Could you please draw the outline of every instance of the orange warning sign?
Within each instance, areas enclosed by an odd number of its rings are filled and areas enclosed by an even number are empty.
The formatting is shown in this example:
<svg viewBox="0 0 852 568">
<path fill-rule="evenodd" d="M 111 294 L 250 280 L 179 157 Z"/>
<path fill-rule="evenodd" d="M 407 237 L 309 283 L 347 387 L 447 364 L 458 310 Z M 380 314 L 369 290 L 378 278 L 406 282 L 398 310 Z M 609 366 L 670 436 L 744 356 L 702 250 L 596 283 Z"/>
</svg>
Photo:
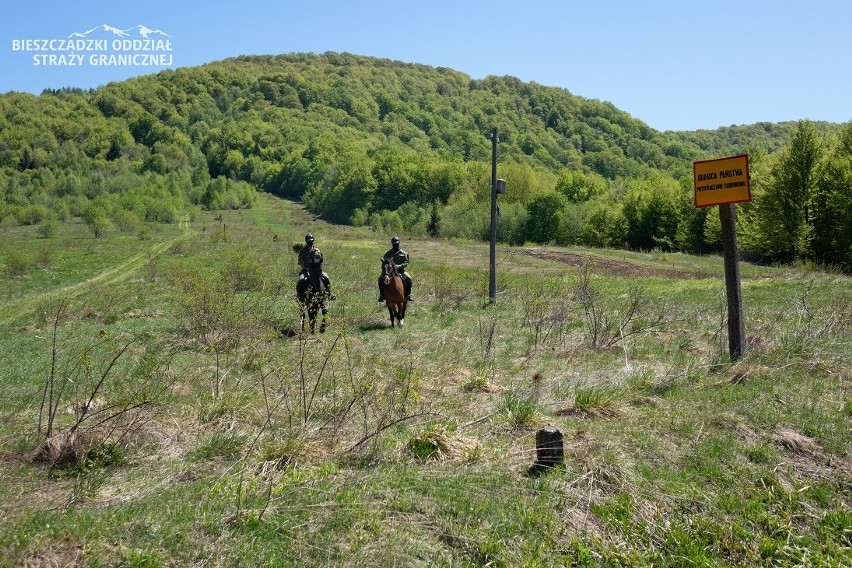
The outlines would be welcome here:
<svg viewBox="0 0 852 568">
<path fill-rule="evenodd" d="M 704 161 L 697 161 L 693 163 L 694 175 L 694 200 L 696 208 L 730 203 L 751 202 L 751 197 L 748 155 L 740 155 L 731 157 Z"/>
</svg>

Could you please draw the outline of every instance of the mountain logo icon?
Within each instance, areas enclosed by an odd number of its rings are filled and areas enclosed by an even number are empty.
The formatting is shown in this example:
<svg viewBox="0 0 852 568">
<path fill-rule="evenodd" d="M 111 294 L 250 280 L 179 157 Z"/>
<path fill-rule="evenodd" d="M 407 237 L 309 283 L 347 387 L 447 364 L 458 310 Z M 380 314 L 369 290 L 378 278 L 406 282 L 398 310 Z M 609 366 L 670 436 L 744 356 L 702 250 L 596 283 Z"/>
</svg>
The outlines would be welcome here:
<svg viewBox="0 0 852 568">
<path fill-rule="evenodd" d="M 73 32 L 67 37 L 72 38 L 85 38 L 97 30 L 110 33 L 121 38 L 130 38 L 135 35 L 148 40 L 151 35 L 171 38 L 169 34 L 161 30 L 152 29 L 140 24 L 126 29 L 121 29 L 107 24 L 103 24 L 92 28 L 83 32 Z"/>
</svg>

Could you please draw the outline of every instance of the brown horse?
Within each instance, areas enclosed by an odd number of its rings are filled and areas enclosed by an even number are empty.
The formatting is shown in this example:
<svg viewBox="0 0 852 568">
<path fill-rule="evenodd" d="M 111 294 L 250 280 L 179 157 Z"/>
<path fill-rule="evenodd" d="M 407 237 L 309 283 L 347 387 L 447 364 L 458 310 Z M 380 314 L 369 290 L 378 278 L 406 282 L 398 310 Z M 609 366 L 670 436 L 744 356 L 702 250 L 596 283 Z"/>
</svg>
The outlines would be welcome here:
<svg viewBox="0 0 852 568">
<path fill-rule="evenodd" d="M 322 320 L 319 332 L 324 333 L 326 328 L 328 311 L 326 302 L 328 294 L 321 276 L 322 270 L 320 264 L 304 268 L 305 279 L 300 278 L 297 282 L 296 288 L 297 298 L 301 305 L 301 331 L 305 331 L 305 316 L 308 316 L 310 332 L 315 333 L 316 320 L 318 312 L 322 311 Z"/>
<path fill-rule="evenodd" d="M 400 275 L 394 262 L 389 259 L 383 259 L 382 263 L 383 269 L 383 282 L 385 302 L 389 313 L 391 326 L 394 327 L 396 319 L 400 326 L 404 326 L 404 319 L 407 305 L 407 301 L 403 279 Z"/>
</svg>

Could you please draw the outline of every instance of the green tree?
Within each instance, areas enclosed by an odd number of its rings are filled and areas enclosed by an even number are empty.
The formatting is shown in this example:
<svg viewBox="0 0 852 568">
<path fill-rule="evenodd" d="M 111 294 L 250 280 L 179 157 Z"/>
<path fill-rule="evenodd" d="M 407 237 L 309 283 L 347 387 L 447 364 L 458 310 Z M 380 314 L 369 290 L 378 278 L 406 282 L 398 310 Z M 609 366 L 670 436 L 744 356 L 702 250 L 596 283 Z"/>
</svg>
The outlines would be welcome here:
<svg viewBox="0 0 852 568">
<path fill-rule="evenodd" d="M 90 206 L 85 215 L 85 221 L 96 238 L 100 238 L 107 232 L 113 229 L 114 226 L 110 219 L 105 209 L 99 205 L 94 204 Z"/>
<path fill-rule="evenodd" d="M 365 207 L 371 200 L 377 183 L 372 174 L 372 162 L 360 148 L 350 146 L 336 160 L 325 167 L 321 178 L 310 186 L 304 197 L 305 205 L 331 222 L 348 223 L 354 211 Z"/>
<path fill-rule="evenodd" d="M 527 212 L 526 227 L 526 235 L 528 240 L 539 243 L 547 243 L 555 241 L 559 235 L 563 213 L 567 204 L 567 199 L 561 194 L 554 191 L 547 191 L 539 194 L 532 198 L 526 205 Z"/>
<path fill-rule="evenodd" d="M 621 248 L 626 241 L 628 226 L 623 211 L 623 204 L 612 197 L 606 197 L 590 201 L 588 211 L 580 235 L 581 243 L 591 246 L 598 247 Z"/>
<path fill-rule="evenodd" d="M 38 226 L 38 234 L 45 238 L 55 237 L 59 231 L 59 222 L 55 214 L 52 214 L 45 217 Z"/>
<path fill-rule="evenodd" d="M 374 162 L 372 174 L 376 181 L 376 186 L 373 201 L 373 206 L 378 209 L 389 210 L 395 210 L 405 203 L 411 201 L 417 201 L 419 197 L 416 190 L 419 175 L 417 161 L 403 148 L 384 145 L 370 155 Z"/>
<path fill-rule="evenodd" d="M 604 194 L 608 188 L 608 182 L 601 176 L 594 173 L 585 173 L 566 169 L 562 169 L 559 173 L 555 190 L 562 194 L 572 203 L 582 203 Z"/>
<path fill-rule="evenodd" d="M 681 209 L 683 205 L 681 198 L 681 189 L 678 182 L 662 174 L 653 174 L 641 180 L 630 180 L 626 183 L 628 187 L 623 204 L 623 213 L 627 223 L 627 241 L 630 247 L 639 250 L 650 250 L 658 247 L 668 251 L 674 249 L 681 220 Z"/>
<path fill-rule="evenodd" d="M 771 173 L 765 192 L 755 200 L 755 218 L 762 251 L 771 259 L 789 261 L 807 252 L 810 235 L 810 202 L 813 196 L 817 177 L 816 171 L 823 149 L 813 124 L 803 120 L 789 142 L 780 152 Z"/>
<path fill-rule="evenodd" d="M 852 270 L 852 122 L 843 129 L 835 147 L 830 153 L 824 165 L 816 176 L 809 214 L 811 227 L 810 253 L 815 260 L 822 263 L 838 265 L 848 271 Z"/>
</svg>

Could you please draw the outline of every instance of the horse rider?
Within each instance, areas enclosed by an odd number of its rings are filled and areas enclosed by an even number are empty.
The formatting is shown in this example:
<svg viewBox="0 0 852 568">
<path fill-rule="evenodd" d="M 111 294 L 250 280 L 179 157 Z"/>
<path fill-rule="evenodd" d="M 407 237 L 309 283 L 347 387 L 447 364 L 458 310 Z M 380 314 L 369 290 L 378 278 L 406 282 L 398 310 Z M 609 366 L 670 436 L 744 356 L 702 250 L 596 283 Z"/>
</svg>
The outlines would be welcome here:
<svg viewBox="0 0 852 568">
<path fill-rule="evenodd" d="M 332 292 L 330 280 L 327 274 L 322 270 L 323 256 L 322 252 L 314 246 L 315 239 L 312 233 L 308 233 L 305 237 L 305 246 L 300 249 L 298 257 L 298 263 L 301 269 L 299 277 L 300 284 L 307 279 L 307 273 L 309 268 L 313 265 L 319 266 L 321 273 L 321 278 L 328 293 L 330 299 L 336 299 Z"/>
<path fill-rule="evenodd" d="M 383 255 L 383 259 L 390 260 L 396 265 L 404 284 L 407 301 L 412 302 L 413 299 L 411 295 L 412 285 L 412 281 L 410 275 L 405 271 L 409 263 L 409 254 L 400 248 L 400 237 L 394 236 L 391 240 L 392 247 Z M 378 301 L 381 302 L 385 301 L 384 295 L 383 276 L 380 276 L 378 281 L 379 293 Z"/>
</svg>

